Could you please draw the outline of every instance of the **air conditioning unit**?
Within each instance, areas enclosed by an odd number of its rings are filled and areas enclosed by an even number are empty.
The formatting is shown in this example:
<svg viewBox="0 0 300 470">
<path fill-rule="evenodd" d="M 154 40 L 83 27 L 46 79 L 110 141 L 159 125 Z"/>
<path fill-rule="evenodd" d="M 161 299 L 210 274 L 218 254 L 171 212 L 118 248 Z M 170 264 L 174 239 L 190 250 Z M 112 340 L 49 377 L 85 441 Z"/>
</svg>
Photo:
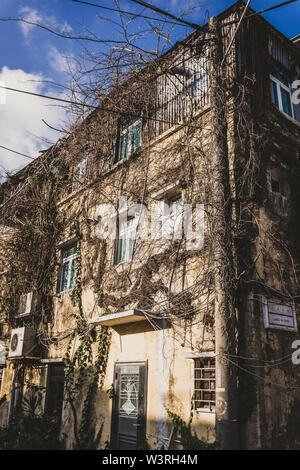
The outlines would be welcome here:
<svg viewBox="0 0 300 470">
<path fill-rule="evenodd" d="M 35 329 L 27 327 L 17 328 L 12 330 L 11 335 L 8 358 L 11 359 L 15 359 L 24 357 L 27 355 L 29 355 L 34 348 L 35 344 L 35 339 L 36 333 Z"/>
<path fill-rule="evenodd" d="M 31 292 L 26 294 L 24 294 L 20 296 L 18 312 L 17 316 L 20 317 L 29 315 L 33 315 L 37 314 L 40 308 L 41 300 L 41 295 L 34 291 Z"/>
</svg>

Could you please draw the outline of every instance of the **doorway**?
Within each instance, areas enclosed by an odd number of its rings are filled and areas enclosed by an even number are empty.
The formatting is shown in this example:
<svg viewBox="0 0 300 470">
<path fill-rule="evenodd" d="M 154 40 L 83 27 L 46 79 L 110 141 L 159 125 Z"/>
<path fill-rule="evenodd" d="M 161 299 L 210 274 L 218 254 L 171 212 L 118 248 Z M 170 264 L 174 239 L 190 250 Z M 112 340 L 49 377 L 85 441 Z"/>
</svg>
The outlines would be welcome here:
<svg viewBox="0 0 300 470">
<path fill-rule="evenodd" d="M 147 382 L 147 362 L 137 362 L 135 363 L 116 363 L 114 371 L 114 393 L 112 415 L 111 444 L 113 449 L 124 450 L 133 450 L 140 449 L 144 445 L 146 434 L 146 416 Z"/>
</svg>

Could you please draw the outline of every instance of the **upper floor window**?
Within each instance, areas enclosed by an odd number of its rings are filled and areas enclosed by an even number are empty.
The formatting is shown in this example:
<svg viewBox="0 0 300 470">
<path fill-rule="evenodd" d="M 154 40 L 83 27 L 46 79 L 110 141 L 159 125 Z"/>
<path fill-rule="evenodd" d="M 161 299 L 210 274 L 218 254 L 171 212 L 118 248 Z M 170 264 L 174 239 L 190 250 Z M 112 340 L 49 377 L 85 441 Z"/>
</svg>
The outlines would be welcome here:
<svg viewBox="0 0 300 470">
<path fill-rule="evenodd" d="M 72 192 L 73 192 L 79 189 L 84 183 L 86 175 L 87 163 L 87 158 L 85 157 L 74 167 L 72 183 Z"/>
<path fill-rule="evenodd" d="M 162 219 L 162 229 L 164 238 L 171 239 L 177 239 L 182 237 L 183 210 L 183 201 L 181 195 L 178 195 L 165 201 L 166 206 L 164 206 L 164 212 L 166 208 L 168 210 L 163 214 Z"/>
<path fill-rule="evenodd" d="M 77 245 L 73 244 L 61 250 L 61 262 L 59 279 L 58 286 L 58 292 L 68 291 L 74 287 L 75 275 L 76 263 Z"/>
<path fill-rule="evenodd" d="M 271 201 L 273 209 L 280 215 L 285 216 L 289 215 L 290 191 L 290 186 L 287 179 L 286 175 L 282 171 L 277 168 L 273 168 L 268 170 L 267 176 L 267 180 L 269 193 L 269 200 Z"/>
<path fill-rule="evenodd" d="M 119 151 L 118 152 L 117 159 L 118 161 L 122 160 L 136 150 L 141 144 L 142 121 L 141 117 L 137 117 L 128 123 L 122 125 L 120 131 Z"/>
<path fill-rule="evenodd" d="M 273 66 L 272 74 L 270 75 L 271 85 L 271 91 L 273 104 L 280 110 L 292 118 L 294 118 L 294 112 L 292 102 L 292 93 L 293 91 L 291 87 L 292 79 L 282 70 L 275 66 Z"/>
<path fill-rule="evenodd" d="M 124 217 L 124 221 L 122 217 L 119 223 L 119 231 L 117 243 L 116 264 L 129 261 L 132 259 L 134 238 L 135 234 L 135 217 Z"/>
</svg>

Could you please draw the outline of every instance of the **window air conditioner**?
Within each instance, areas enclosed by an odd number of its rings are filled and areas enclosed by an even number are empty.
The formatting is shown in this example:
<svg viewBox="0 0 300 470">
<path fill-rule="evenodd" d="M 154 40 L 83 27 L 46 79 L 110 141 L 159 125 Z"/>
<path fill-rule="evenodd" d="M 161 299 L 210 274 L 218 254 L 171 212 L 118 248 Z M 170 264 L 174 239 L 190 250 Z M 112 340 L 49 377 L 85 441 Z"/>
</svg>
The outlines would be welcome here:
<svg viewBox="0 0 300 470">
<path fill-rule="evenodd" d="M 41 301 L 41 295 L 36 292 L 32 291 L 32 292 L 25 294 L 24 294 L 20 296 L 18 312 L 17 316 L 20 317 L 24 316 L 37 314 L 39 310 Z"/>
<path fill-rule="evenodd" d="M 33 349 L 35 345 L 35 337 L 36 333 L 35 329 L 27 327 L 21 327 L 12 330 L 11 335 L 10 341 L 8 359 L 20 358 L 24 357 L 29 354 L 30 354 Z"/>
</svg>

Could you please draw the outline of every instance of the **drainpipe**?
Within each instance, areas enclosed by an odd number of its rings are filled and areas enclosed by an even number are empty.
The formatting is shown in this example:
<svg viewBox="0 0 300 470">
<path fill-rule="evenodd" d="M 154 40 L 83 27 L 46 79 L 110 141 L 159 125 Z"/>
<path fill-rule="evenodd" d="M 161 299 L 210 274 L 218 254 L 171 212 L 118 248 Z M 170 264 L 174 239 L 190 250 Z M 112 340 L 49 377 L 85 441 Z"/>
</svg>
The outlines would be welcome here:
<svg viewBox="0 0 300 470">
<path fill-rule="evenodd" d="M 231 209 L 231 196 L 229 180 L 226 106 L 226 95 L 225 82 L 221 67 L 223 53 L 222 48 L 222 39 L 220 25 L 218 18 L 212 17 L 209 23 L 210 45 L 210 97 L 212 132 L 211 141 L 211 148 L 212 182 L 211 220 L 212 231 L 211 236 L 213 245 L 214 261 L 215 303 L 215 341 L 216 363 L 216 439 L 220 445 L 221 449 L 239 449 L 238 436 L 237 406 L 238 402 L 237 385 L 237 370 L 233 363 L 229 361 L 231 355 L 236 354 L 236 324 L 234 302 L 234 270 Z"/>
</svg>

